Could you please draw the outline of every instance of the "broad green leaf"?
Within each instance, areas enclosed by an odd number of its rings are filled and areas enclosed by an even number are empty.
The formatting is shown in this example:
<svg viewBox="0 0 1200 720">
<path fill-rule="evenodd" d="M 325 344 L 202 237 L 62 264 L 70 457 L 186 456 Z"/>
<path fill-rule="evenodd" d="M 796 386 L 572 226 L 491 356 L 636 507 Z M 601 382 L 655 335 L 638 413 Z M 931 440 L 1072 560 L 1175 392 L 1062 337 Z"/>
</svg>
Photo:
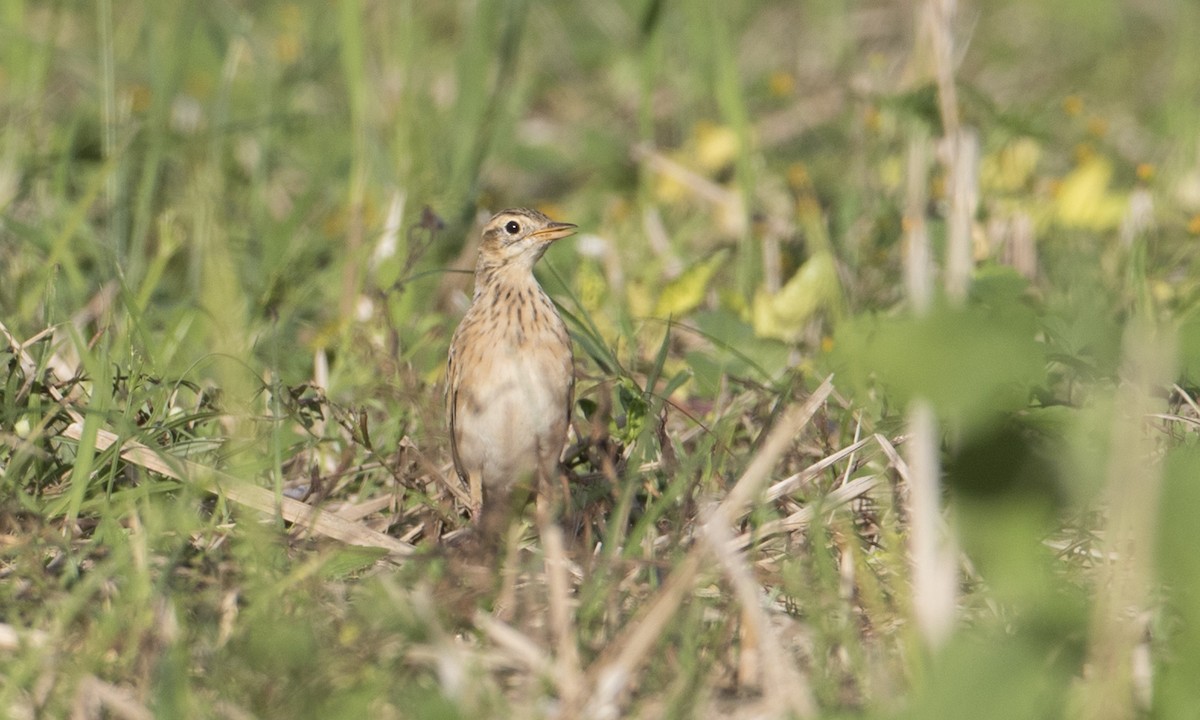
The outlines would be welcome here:
<svg viewBox="0 0 1200 720">
<path fill-rule="evenodd" d="M 698 312 L 691 320 L 691 328 L 708 339 L 714 345 L 710 351 L 689 353 L 688 362 L 697 371 L 701 370 L 695 361 L 697 355 L 702 355 L 709 360 L 716 371 L 736 376 L 751 377 L 764 382 L 770 382 L 779 377 L 789 365 L 789 347 L 776 340 L 756 336 L 753 328 L 734 314 L 728 311 Z"/>
<path fill-rule="evenodd" d="M 930 401 L 943 416 L 967 422 L 980 420 L 999 412 L 1026 407 L 1033 387 L 1044 380 L 1046 359 L 1043 347 L 1037 340 L 1037 327 L 1032 310 L 1016 301 L 996 307 L 971 307 L 963 309 L 940 306 L 924 318 L 902 317 L 898 318 L 864 317 L 840 327 L 835 340 L 834 359 L 842 375 L 864 386 L 873 378 L 886 387 L 901 404 L 920 396 Z"/>
</svg>

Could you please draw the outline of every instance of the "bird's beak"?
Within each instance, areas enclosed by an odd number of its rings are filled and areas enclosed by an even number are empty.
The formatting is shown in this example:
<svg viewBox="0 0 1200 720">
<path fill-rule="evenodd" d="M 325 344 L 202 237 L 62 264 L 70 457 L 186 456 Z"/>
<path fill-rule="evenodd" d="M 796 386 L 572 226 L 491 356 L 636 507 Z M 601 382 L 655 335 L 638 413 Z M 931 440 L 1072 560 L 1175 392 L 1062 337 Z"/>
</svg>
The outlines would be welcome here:
<svg viewBox="0 0 1200 720">
<path fill-rule="evenodd" d="M 567 237 L 574 234 L 577 228 L 576 224 L 568 223 L 552 222 L 546 227 L 533 233 L 532 236 L 544 241 L 548 242 Z"/>
</svg>

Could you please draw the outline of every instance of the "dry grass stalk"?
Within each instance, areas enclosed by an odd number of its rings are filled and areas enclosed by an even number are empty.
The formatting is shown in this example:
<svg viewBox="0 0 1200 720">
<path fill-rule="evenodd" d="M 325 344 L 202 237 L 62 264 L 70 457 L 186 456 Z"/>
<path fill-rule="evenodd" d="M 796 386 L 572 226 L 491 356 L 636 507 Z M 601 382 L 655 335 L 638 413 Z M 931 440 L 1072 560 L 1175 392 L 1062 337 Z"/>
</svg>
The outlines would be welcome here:
<svg viewBox="0 0 1200 720">
<path fill-rule="evenodd" d="M 932 46 L 933 71 L 938 90 L 939 111 L 946 136 L 951 137 L 957 134 L 960 124 L 956 87 L 954 78 L 956 61 L 953 26 L 957 10 L 957 0 L 929 0 L 924 7 L 926 28 L 928 39 Z"/>
<path fill-rule="evenodd" d="M 738 688 L 744 691 L 761 691 L 762 681 L 761 650 L 759 636 L 760 626 L 751 615 L 751 611 L 743 606 L 741 613 L 741 622 L 738 628 L 739 645 L 736 674 Z"/>
<path fill-rule="evenodd" d="M 514 665 L 524 668 L 540 676 L 547 677 L 554 677 L 554 664 L 537 643 L 508 624 L 484 612 L 477 612 L 474 618 L 474 625 L 486 635 L 496 647 L 506 653 L 513 661 Z"/>
<path fill-rule="evenodd" d="M 810 480 L 818 476 L 826 470 L 871 443 L 873 439 L 868 438 L 859 440 L 807 467 L 803 470 L 769 487 L 765 495 L 768 501 L 773 501 L 796 491 Z"/>
<path fill-rule="evenodd" d="M 762 674 L 762 685 L 772 713 L 780 716 L 788 714 L 803 718 L 812 717 L 816 714 L 816 707 L 809 683 L 780 644 L 763 607 L 761 587 L 756 583 L 743 555 L 733 548 L 733 538 L 728 526 L 720 513 L 714 510 L 702 523 L 702 537 L 717 559 L 733 587 L 742 609 L 743 621 L 749 625 L 749 635 L 757 640 L 755 649 L 743 648 L 743 652 L 757 650 L 760 659 L 757 664 Z"/>
<path fill-rule="evenodd" d="M 352 521 L 358 521 L 390 506 L 395 498 L 391 495 L 381 495 L 359 503 L 345 503 L 335 506 L 331 506 L 330 510 L 339 517 Z"/>
<path fill-rule="evenodd" d="M 832 392 L 832 375 L 829 375 L 801 406 L 793 406 L 784 412 L 756 455 L 725 499 L 721 502 L 718 511 L 731 524 L 749 511 L 752 503 L 760 492 L 771 471 L 787 448 L 794 440 L 800 429 L 808 423 Z"/>
<path fill-rule="evenodd" d="M 972 226 L 978 205 L 979 191 L 978 185 L 979 141 L 977 134 L 969 128 L 958 128 L 954 134 L 945 138 L 946 168 L 950 182 L 945 277 L 945 284 L 948 297 L 960 302 L 966 299 L 974 268 Z"/>
<path fill-rule="evenodd" d="M 987 234 L 994 244 L 1000 247 L 1000 260 L 1013 268 L 1024 277 L 1031 280 L 1038 276 L 1038 263 L 1034 222 L 1029 213 L 1021 210 L 1013 210 L 1008 216 L 1000 215 L 993 218 L 988 224 Z"/>
<path fill-rule="evenodd" d="M 121 720 L 154 720 L 154 714 L 134 696 L 132 691 L 101 680 L 93 675 L 87 675 L 82 679 L 77 688 L 75 701 L 71 715 L 71 720 L 95 720 L 108 717 L 117 718 Z"/>
<path fill-rule="evenodd" d="M 925 218 L 928 195 L 927 182 L 929 162 L 929 139 L 923 134 L 915 132 L 909 143 L 906 170 L 906 192 L 904 224 L 904 266 L 907 295 L 914 310 L 919 313 L 927 311 L 933 299 L 933 278 L 932 253 Z"/>
<path fill-rule="evenodd" d="M 569 561 L 565 552 L 562 530 L 555 523 L 547 522 L 539 529 L 545 557 L 550 626 L 556 649 L 556 660 L 554 677 L 562 703 L 568 710 L 568 715 L 573 715 L 580 699 L 583 687 L 583 678 L 576 639 L 578 635 L 570 596 Z"/>
<path fill-rule="evenodd" d="M 1183 388 L 1177 383 L 1173 383 L 1172 387 L 1174 391 L 1188 406 L 1197 417 L 1200 417 L 1200 406 L 1187 390 Z"/>
<path fill-rule="evenodd" d="M 955 543 L 942 522 L 940 506 L 939 424 L 930 404 L 918 397 L 909 409 L 908 434 L 909 540 L 912 569 L 914 621 L 927 647 L 937 648 L 948 638 L 955 618 L 957 573 Z M 977 140 L 961 128 L 955 87 L 953 22 L 956 10 L 956 0 L 930 0 L 923 6 L 925 31 L 932 49 L 933 71 L 938 89 L 939 110 L 944 133 L 943 158 L 950 181 L 950 210 L 944 283 L 948 296 L 958 301 L 965 299 L 972 269 L 971 227 L 977 195 Z M 924 220 L 928 166 L 926 137 L 917 135 L 911 142 L 908 171 L 906 270 L 910 303 L 918 315 L 928 311 L 933 295 L 931 248 Z"/>
<path fill-rule="evenodd" d="M 40 647 L 46 644 L 49 637 L 44 631 L 33 629 L 18 628 L 7 623 L 0 622 L 0 650 L 7 651 L 15 651 L 25 645 Z"/>
<path fill-rule="evenodd" d="M 953 628 L 956 612 L 957 565 L 955 545 L 943 522 L 940 506 L 940 483 L 939 438 L 936 419 L 932 409 L 926 402 L 917 399 L 911 407 L 908 420 L 909 439 L 906 445 L 908 459 L 906 469 L 896 466 L 908 482 L 909 545 L 912 569 L 912 604 L 917 628 L 927 646 L 933 648 L 941 647 Z"/>
<path fill-rule="evenodd" d="M 962 126 L 959 112 L 955 77 L 957 61 L 954 32 L 957 7 L 957 0 L 929 0 L 924 7 L 925 28 L 932 51 L 932 70 L 938 91 L 938 102 L 943 134 L 942 159 L 949 185 L 947 196 L 948 204 L 947 235 L 944 284 L 948 297 L 957 301 L 965 300 L 974 267 L 971 230 L 979 196 L 978 179 L 979 141 L 975 132 Z"/>
<path fill-rule="evenodd" d="M 709 548 L 707 543 L 696 543 L 676 567 L 661 590 L 621 632 L 589 669 L 588 677 L 591 693 L 584 707 L 584 717 L 602 719 L 619 717 L 621 700 L 628 691 L 631 680 L 672 620 L 684 597 L 689 593 Z M 832 392 L 832 376 L 828 376 L 802 405 L 789 407 L 781 416 L 756 455 L 728 495 L 712 512 L 712 519 L 731 525 L 747 512 L 779 459 Z"/>
<path fill-rule="evenodd" d="M 125 439 L 105 429 L 97 428 L 95 440 L 96 451 L 101 452 L 120 444 L 120 456 L 127 462 L 178 481 L 192 484 L 268 515 L 278 514 L 287 521 L 324 536 L 352 545 L 385 549 L 394 557 L 404 557 L 415 552 L 413 546 L 357 523 L 290 498 L 278 498 L 269 490 L 247 484 L 238 478 L 191 461 L 176 458 L 132 440 Z M 76 421 L 67 426 L 62 435 L 80 442 L 85 434 L 83 421 Z"/>
<path fill-rule="evenodd" d="M 740 550 L 747 548 L 755 542 L 759 542 L 778 535 L 803 529 L 815 519 L 816 510 L 814 506 L 806 506 L 786 517 L 766 522 L 756 528 L 733 539 L 733 547 Z M 828 511 L 846 504 L 870 492 L 884 483 L 884 478 L 876 475 L 870 475 L 857 478 L 839 487 L 820 500 L 820 510 Z"/>
<path fill-rule="evenodd" d="M 647 144 L 639 143 L 633 147 L 632 154 L 634 159 L 645 164 L 655 172 L 669 177 L 692 191 L 695 195 L 716 206 L 726 206 L 739 202 L 737 194 L 666 156 Z"/>
<path fill-rule="evenodd" d="M 278 498 L 266 489 L 246 484 L 237 478 L 215 469 L 156 450 L 133 440 L 125 439 L 105 428 L 96 428 L 94 442 L 97 452 L 103 452 L 118 444 L 120 456 L 127 462 L 178 481 L 193 484 L 269 515 L 279 514 L 287 521 L 333 539 L 353 545 L 385 549 L 395 558 L 406 556 L 414 551 L 413 546 L 332 513 L 323 512 L 302 502 L 286 497 Z M 77 442 L 82 442 L 87 429 L 84 417 L 66 402 L 63 397 L 52 385 L 48 385 L 51 396 L 61 404 L 72 421 L 61 434 Z M 5 326 L 0 322 L 0 333 L 5 337 L 27 376 L 37 376 L 37 365 L 28 354 L 24 344 L 17 342 Z"/>
<path fill-rule="evenodd" d="M 505 556 L 504 563 L 501 570 L 501 585 L 494 603 L 494 612 L 497 618 L 507 621 L 512 619 L 516 611 L 518 582 L 521 569 L 519 563 L 521 548 L 521 537 L 524 531 L 524 526 L 520 523 L 512 523 L 507 534 Z M 463 533 L 470 532 L 469 528 L 463 528 Z"/>
<path fill-rule="evenodd" d="M 1148 693 L 1149 683 L 1143 677 L 1144 689 L 1136 686 L 1135 665 L 1146 630 L 1145 611 L 1150 604 L 1153 579 L 1155 527 L 1162 477 L 1162 464 L 1154 460 L 1155 442 L 1146 432 L 1145 418 L 1163 408 L 1158 389 L 1168 384 L 1175 373 L 1174 338 L 1163 338 L 1136 321 L 1125 332 L 1122 376 L 1126 381 L 1118 388 L 1111 437 L 1111 451 L 1107 471 L 1107 529 L 1103 536 L 1103 552 L 1096 580 L 1096 602 L 1093 608 L 1088 656 L 1081 696 L 1080 716 L 1100 720 L 1122 720 L 1140 715 L 1137 698 Z"/>
<path fill-rule="evenodd" d="M 658 593 L 609 645 L 588 670 L 588 684 L 592 691 L 584 706 L 584 717 L 601 720 L 621 717 L 620 704 L 634 675 L 675 615 L 684 598 L 691 590 L 702 560 L 702 554 L 694 548 L 673 570 L 667 581 Z"/>
</svg>

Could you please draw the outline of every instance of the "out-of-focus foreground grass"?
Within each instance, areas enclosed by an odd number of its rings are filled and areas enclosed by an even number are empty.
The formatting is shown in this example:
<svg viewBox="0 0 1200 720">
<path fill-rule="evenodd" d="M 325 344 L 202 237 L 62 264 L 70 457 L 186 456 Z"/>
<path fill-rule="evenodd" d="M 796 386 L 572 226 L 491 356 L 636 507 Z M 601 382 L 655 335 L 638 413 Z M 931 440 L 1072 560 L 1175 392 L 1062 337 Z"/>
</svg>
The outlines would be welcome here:
<svg viewBox="0 0 1200 720">
<path fill-rule="evenodd" d="M 11 717 L 736 717 L 741 716 L 1190 717 L 1200 698 L 1200 557 L 1190 548 L 1200 499 L 1200 319 L 1199 5 L 1163 0 L 848 2 L 256 2 L 0 2 L 0 470 L 0 715 Z M 465 568 L 437 539 L 468 524 L 448 463 L 440 384 L 448 338 L 468 299 L 477 220 L 486 212 L 525 203 L 582 226 L 581 235 L 552 249 L 537 272 L 570 321 L 580 370 L 567 541 L 526 528 L 520 548 L 495 568 Z"/>
</svg>

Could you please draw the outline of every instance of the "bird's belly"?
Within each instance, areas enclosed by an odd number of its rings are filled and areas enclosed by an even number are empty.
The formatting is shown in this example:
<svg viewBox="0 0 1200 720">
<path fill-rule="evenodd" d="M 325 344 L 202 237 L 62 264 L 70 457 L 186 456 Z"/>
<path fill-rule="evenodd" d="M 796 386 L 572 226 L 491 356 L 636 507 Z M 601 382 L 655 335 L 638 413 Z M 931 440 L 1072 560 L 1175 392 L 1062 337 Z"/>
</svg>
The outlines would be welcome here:
<svg viewBox="0 0 1200 720">
<path fill-rule="evenodd" d="M 538 468 L 552 466 L 558 459 L 566 440 L 568 395 L 571 377 L 560 360 L 543 361 L 536 356 L 508 355 L 497 347 L 496 360 L 476 374 L 469 386 L 460 388 L 458 416 L 459 431 L 458 450 L 464 464 L 471 469 L 479 469 L 486 485 L 513 483 L 532 475 Z"/>
</svg>

